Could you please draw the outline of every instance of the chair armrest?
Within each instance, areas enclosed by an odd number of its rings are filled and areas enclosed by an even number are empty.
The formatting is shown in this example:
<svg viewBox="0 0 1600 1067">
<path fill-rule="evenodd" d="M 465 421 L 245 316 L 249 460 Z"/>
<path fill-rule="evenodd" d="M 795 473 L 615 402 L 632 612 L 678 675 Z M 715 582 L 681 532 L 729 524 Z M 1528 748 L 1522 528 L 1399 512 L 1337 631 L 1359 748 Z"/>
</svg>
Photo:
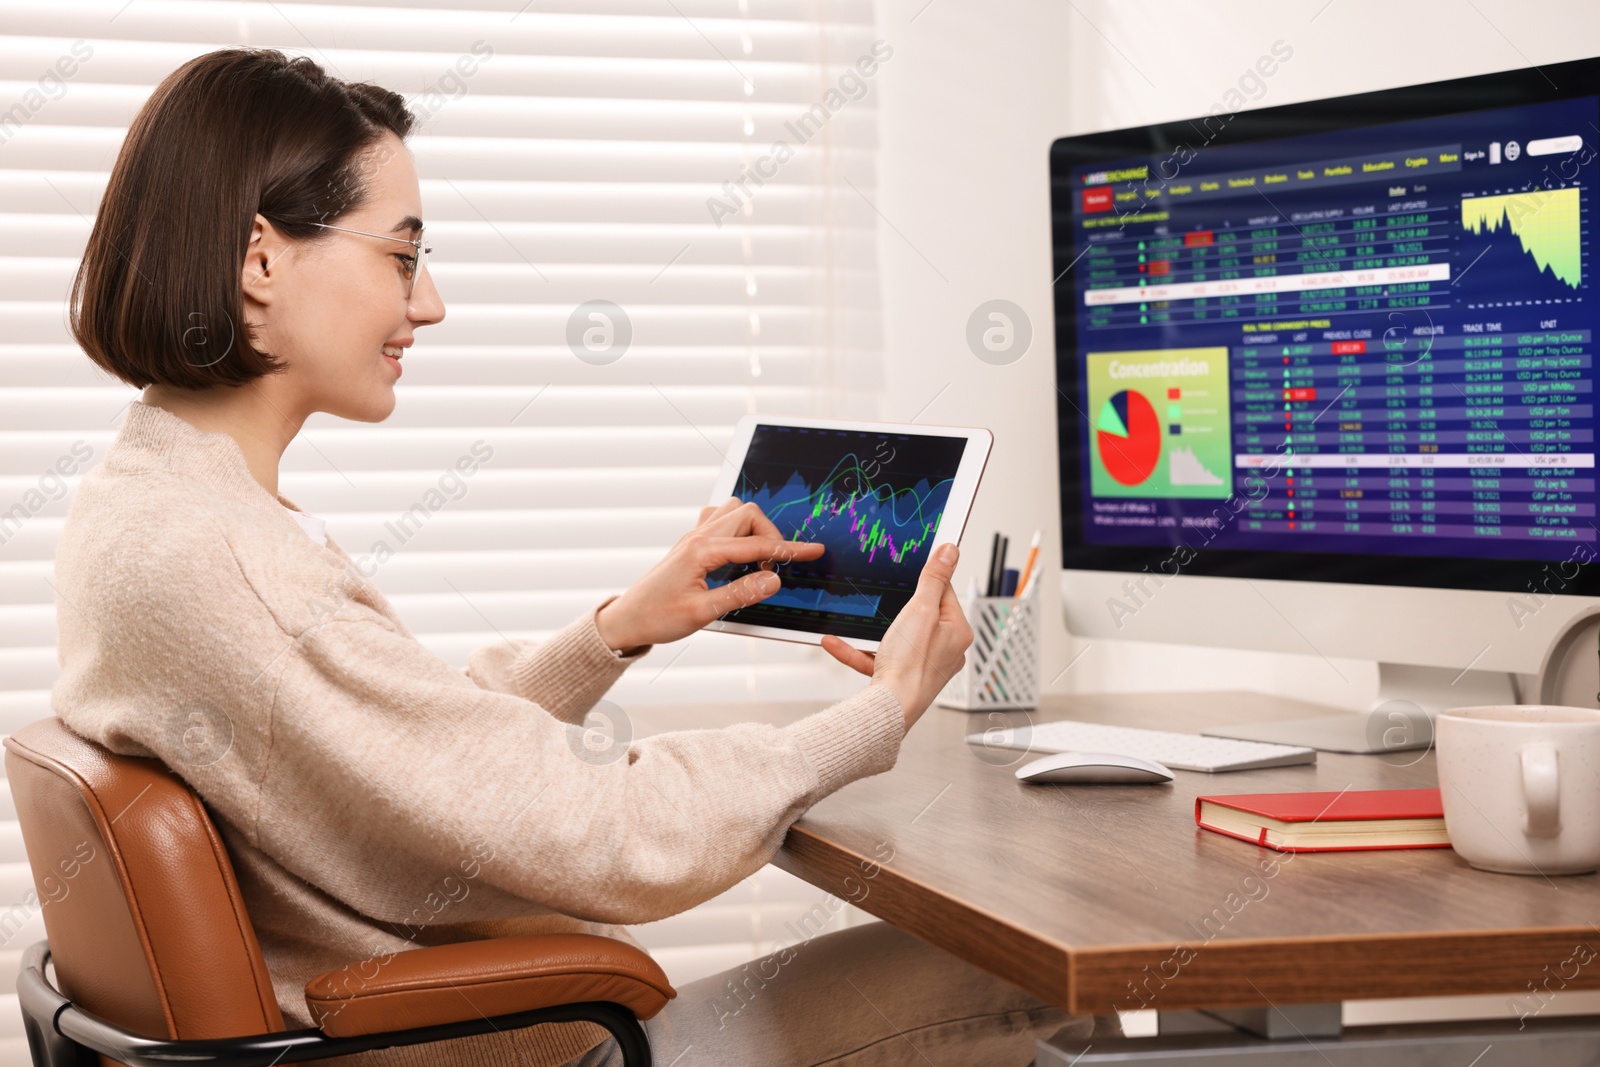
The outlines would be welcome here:
<svg viewBox="0 0 1600 1067">
<path fill-rule="evenodd" d="M 304 994 L 314 1022 L 330 1037 L 354 1036 L 490 1017 L 559 1005 L 599 1001 L 620 1004 L 641 1020 L 655 1016 L 676 993 L 658 964 L 648 955 L 620 940 L 587 934 L 552 934 L 516 936 L 420 948 L 354 963 L 319 976 L 307 984 Z"/>
</svg>

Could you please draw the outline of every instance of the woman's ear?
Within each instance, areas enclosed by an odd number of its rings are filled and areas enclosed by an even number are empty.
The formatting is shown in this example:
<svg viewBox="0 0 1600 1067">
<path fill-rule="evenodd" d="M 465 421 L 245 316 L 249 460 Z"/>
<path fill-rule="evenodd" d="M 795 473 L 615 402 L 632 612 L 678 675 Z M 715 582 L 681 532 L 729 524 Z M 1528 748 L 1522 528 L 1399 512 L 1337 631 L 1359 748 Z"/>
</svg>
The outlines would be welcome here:
<svg viewBox="0 0 1600 1067">
<path fill-rule="evenodd" d="M 289 252 L 289 245 L 280 232 L 258 212 L 254 217 L 243 264 L 241 278 L 242 291 L 247 299 L 261 305 L 269 305 L 272 301 L 275 284 L 283 277 L 285 264 L 283 258 Z"/>
</svg>

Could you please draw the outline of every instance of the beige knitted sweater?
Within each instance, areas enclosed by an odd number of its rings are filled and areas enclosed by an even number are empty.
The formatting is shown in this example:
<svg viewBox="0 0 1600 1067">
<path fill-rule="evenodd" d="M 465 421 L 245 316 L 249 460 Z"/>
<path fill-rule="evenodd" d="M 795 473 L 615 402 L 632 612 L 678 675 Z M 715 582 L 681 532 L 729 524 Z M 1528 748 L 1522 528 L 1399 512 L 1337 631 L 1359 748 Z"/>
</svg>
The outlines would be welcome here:
<svg viewBox="0 0 1600 1067">
<path fill-rule="evenodd" d="M 253 477 L 231 436 L 201 431 L 162 408 L 135 401 L 102 464 L 86 475 L 73 500 L 56 558 L 60 675 L 51 696 L 55 712 L 70 728 L 120 753 L 161 758 L 202 795 L 230 851 L 283 1014 L 291 1027 L 310 1025 L 302 987 L 315 975 L 359 959 L 426 945 L 520 933 L 582 931 L 627 938 L 620 926 L 674 915 L 732 886 L 768 862 L 792 822 L 817 800 L 854 779 L 892 768 L 904 730 L 902 709 L 892 691 L 876 685 L 783 729 L 763 724 L 668 733 L 634 741 L 621 759 L 596 759 L 576 726 L 627 666 L 649 649 L 621 658 L 599 638 L 593 607 L 544 642 L 506 641 L 476 650 L 463 671 L 427 651 L 334 539 L 318 546 Z M 560 1024 L 348 1059 L 372 1064 L 561 1064 L 598 1039 L 589 1024 Z"/>
</svg>

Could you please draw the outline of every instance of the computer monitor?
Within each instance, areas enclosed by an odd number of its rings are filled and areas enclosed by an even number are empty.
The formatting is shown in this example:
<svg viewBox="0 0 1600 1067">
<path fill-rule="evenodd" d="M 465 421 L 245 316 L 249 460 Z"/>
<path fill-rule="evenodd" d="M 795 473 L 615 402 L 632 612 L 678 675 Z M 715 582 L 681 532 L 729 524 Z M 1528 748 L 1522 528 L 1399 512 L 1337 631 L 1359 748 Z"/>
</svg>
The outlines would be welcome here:
<svg viewBox="0 0 1600 1067">
<path fill-rule="evenodd" d="M 1597 601 L 1595 332 L 1600 320 L 1590 249 L 1600 163 L 1600 60 L 1587 60 L 1238 113 L 1219 107 L 1196 119 L 1058 139 L 1050 150 L 1064 610 L 1069 631 L 1080 635 L 1378 660 L 1383 701 L 1403 696 L 1425 709 L 1514 700 L 1512 674 L 1537 674 L 1553 642 Z"/>
</svg>

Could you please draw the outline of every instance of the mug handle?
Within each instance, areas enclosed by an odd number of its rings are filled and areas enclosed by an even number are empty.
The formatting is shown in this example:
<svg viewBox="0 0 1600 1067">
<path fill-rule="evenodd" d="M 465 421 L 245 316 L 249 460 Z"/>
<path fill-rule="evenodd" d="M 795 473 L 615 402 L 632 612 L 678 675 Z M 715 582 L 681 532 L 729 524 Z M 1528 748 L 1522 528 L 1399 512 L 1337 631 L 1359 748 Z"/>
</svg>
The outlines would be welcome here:
<svg viewBox="0 0 1600 1067">
<path fill-rule="evenodd" d="M 1547 744 L 1531 744 L 1523 747 L 1520 752 L 1523 789 L 1527 811 L 1524 833 L 1527 837 L 1547 838 L 1556 836 L 1560 830 L 1558 757 L 1555 746 Z"/>
</svg>

